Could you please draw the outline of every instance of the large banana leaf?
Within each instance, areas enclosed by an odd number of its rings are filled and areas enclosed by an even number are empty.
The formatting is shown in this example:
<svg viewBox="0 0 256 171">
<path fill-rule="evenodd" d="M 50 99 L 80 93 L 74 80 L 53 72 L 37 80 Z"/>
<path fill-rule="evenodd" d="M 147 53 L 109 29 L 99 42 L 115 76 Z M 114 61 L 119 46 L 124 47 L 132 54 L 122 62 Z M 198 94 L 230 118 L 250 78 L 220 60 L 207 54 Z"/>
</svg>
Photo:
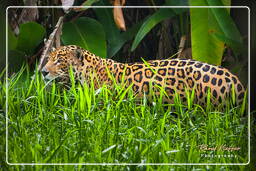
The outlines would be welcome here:
<svg viewBox="0 0 256 171">
<path fill-rule="evenodd" d="M 192 53 L 193 59 L 205 62 L 212 64 L 220 65 L 223 53 L 224 48 L 224 44 L 221 40 L 217 39 L 214 35 L 216 33 L 222 34 L 222 31 L 219 26 L 213 15 L 211 10 L 208 8 L 191 8 L 190 10 L 191 26 L 191 33 Z M 191 0 L 189 1 L 191 6 L 206 6 L 209 4 L 204 0 L 199 0 L 195 1 Z M 221 9 L 224 10 L 226 9 Z"/>
<path fill-rule="evenodd" d="M 211 11 L 218 24 L 221 29 L 223 33 L 222 35 L 216 35 L 219 39 L 220 40 L 224 42 L 232 48 L 237 55 L 239 52 L 243 52 L 240 50 L 244 50 L 245 48 L 243 44 L 242 38 L 240 33 L 233 20 L 229 14 L 227 10 L 223 10 L 222 8 L 211 8 Z M 217 0 L 211 1 L 213 0 L 207 0 L 208 4 L 208 5 L 215 6 L 222 6 L 223 4 L 228 5 L 230 5 L 230 0 Z"/>
<path fill-rule="evenodd" d="M 64 44 L 64 45 L 68 45 L 72 44 L 77 45 L 103 58 L 106 58 L 107 54 L 106 43 L 105 34 L 104 30 L 102 26 L 99 22 L 94 19 L 86 17 L 82 17 L 72 22 L 70 22 L 64 23 L 63 28 L 63 33 L 61 38 Z"/>
<path fill-rule="evenodd" d="M 202 61 L 213 64 L 220 65 L 222 59 L 224 47 L 224 42 L 233 49 L 236 54 L 243 51 L 244 49 L 241 36 L 234 22 L 230 16 L 228 8 L 190 8 L 191 26 L 191 31 L 192 51 L 192 55 L 194 59 Z M 190 0 L 190 5 L 195 6 L 217 6 L 230 5 L 230 0 L 198 0 L 196 1 Z"/>
</svg>

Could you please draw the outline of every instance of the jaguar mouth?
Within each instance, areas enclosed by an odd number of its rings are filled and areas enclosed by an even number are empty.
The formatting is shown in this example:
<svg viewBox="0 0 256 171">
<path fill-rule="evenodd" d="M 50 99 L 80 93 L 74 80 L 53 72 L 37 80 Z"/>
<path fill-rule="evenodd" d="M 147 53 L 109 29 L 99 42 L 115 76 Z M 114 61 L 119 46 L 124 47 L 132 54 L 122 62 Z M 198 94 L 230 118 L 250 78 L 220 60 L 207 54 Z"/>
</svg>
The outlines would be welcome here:
<svg viewBox="0 0 256 171">
<path fill-rule="evenodd" d="M 57 75 L 59 76 L 53 76 L 49 74 L 51 73 L 48 73 L 48 74 L 44 76 L 43 74 L 43 79 L 47 85 L 48 84 L 51 85 L 54 81 L 59 84 L 64 84 L 68 83 L 68 79 L 69 80 L 65 75 L 66 74 Z"/>
</svg>

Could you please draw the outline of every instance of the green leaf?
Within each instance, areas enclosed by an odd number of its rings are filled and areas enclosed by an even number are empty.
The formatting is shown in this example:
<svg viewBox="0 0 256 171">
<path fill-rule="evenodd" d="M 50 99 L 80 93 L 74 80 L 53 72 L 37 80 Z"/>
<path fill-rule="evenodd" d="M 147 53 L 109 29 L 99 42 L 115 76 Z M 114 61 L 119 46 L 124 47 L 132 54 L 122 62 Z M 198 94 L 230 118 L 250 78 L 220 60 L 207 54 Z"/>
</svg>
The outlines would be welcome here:
<svg viewBox="0 0 256 171">
<path fill-rule="evenodd" d="M 20 28 L 20 32 L 18 36 L 17 45 L 17 49 L 24 52 L 28 55 L 34 54 L 33 53 L 35 49 L 43 39 L 44 36 L 46 31 L 45 30 L 40 24 L 33 22 L 27 22 L 29 23 L 21 24 Z"/>
<path fill-rule="evenodd" d="M 222 6 L 231 6 L 231 0 L 221 0 L 222 4 Z M 230 8 L 226 8 L 228 12 L 229 10 L 230 12 Z M 217 0 L 217 1 L 218 1 L 219 0 Z M 208 3 L 209 5 L 209 2 Z"/>
<path fill-rule="evenodd" d="M 17 39 L 12 30 L 8 27 L 8 50 L 12 50 L 16 49 L 17 45 Z"/>
<path fill-rule="evenodd" d="M 209 63 L 210 64 L 220 65 L 223 53 L 224 47 L 224 43 L 218 39 L 212 34 L 218 33 L 222 34 L 221 30 L 218 25 L 210 9 L 204 8 L 191 8 L 190 10 L 191 26 L 191 33 L 192 53 L 193 59 Z M 208 5 L 206 1 L 204 0 L 200 0 L 196 1 L 190 0 L 190 5 L 195 6 L 199 6 L 203 5 L 206 6 Z"/>
<path fill-rule="evenodd" d="M 212 35 L 217 38 L 219 40 L 223 42 L 232 48 L 235 53 L 237 54 L 241 52 L 242 53 L 246 53 L 247 49 L 246 49 L 245 45 L 240 42 L 238 42 L 232 39 L 230 39 L 223 34 L 215 33 Z"/>
<path fill-rule="evenodd" d="M 91 6 L 95 3 L 99 2 L 101 0 L 88 0 L 84 2 L 81 6 Z M 87 10 L 89 8 L 82 8 L 81 11 Z"/>
<path fill-rule="evenodd" d="M 211 8 L 213 15 L 222 31 L 227 38 L 241 44 L 242 47 L 242 43 L 243 43 L 241 35 L 233 20 L 229 14 L 228 11 L 223 8 Z M 223 5 L 221 0 L 217 0 L 211 1 L 213 0 L 207 0 L 208 4 L 214 6 L 218 6 Z"/>
<path fill-rule="evenodd" d="M 153 27 L 162 21 L 168 18 L 170 18 L 176 15 L 173 11 L 174 10 L 166 8 L 162 8 L 157 11 L 144 22 L 138 32 L 133 42 L 132 46 L 131 51 L 134 51 L 140 42 Z"/>
<path fill-rule="evenodd" d="M 101 1 L 99 0 L 89 0 L 85 1 L 82 5 L 83 6 L 90 6 L 95 3 Z"/>
<path fill-rule="evenodd" d="M 61 37 L 62 41 L 63 41 L 64 45 L 68 45 L 72 44 L 77 45 L 99 56 L 103 58 L 106 58 L 107 54 L 106 45 L 105 33 L 103 28 L 101 24 L 97 21 L 94 19 L 86 17 L 82 17 L 72 22 L 68 22 L 63 24 L 63 33 Z"/>
</svg>

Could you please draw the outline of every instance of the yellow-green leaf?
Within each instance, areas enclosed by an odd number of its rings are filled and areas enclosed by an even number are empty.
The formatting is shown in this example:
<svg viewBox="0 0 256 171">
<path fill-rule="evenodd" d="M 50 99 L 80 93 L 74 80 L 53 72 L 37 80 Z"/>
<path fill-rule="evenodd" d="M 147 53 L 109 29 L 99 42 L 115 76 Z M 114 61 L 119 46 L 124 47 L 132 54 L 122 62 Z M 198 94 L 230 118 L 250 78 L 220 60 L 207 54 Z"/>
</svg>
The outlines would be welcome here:
<svg viewBox="0 0 256 171">
<path fill-rule="evenodd" d="M 211 64 L 220 65 L 223 53 L 224 47 L 224 43 L 218 39 L 214 36 L 212 36 L 216 33 L 221 33 L 222 35 L 222 32 L 217 23 L 217 22 L 209 8 L 191 8 L 190 10 L 191 24 L 191 33 L 192 53 L 193 59 L 209 63 Z M 190 0 L 190 5 L 195 6 L 199 6 L 203 5 L 206 6 L 208 5 L 206 1 L 202 0 L 198 0 L 196 1 Z"/>
</svg>

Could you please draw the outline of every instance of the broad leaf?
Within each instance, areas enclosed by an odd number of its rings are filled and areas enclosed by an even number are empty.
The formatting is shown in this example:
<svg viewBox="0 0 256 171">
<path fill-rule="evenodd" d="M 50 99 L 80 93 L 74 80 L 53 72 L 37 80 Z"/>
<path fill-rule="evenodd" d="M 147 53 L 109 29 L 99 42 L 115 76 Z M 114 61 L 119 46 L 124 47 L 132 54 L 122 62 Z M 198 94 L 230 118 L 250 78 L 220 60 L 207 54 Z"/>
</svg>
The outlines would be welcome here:
<svg viewBox="0 0 256 171">
<path fill-rule="evenodd" d="M 72 44 L 77 45 L 103 58 L 107 56 L 106 44 L 105 33 L 102 26 L 99 22 L 94 19 L 89 18 L 85 17 L 81 17 L 73 22 L 70 22 L 64 23 L 62 36 L 61 38 L 64 44 L 64 45 L 68 45 Z"/>
<path fill-rule="evenodd" d="M 176 13 L 171 9 L 166 8 L 162 8 L 157 11 L 151 16 L 147 18 L 147 20 L 143 23 L 136 36 L 133 42 L 132 46 L 131 51 L 134 51 L 138 45 L 141 41 L 152 28 L 159 23 L 164 20 L 168 18 L 170 18 L 176 15 Z"/>
<path fill-rule="evenodd" d="M 191 26 L 191 33 L 192 53 L 193 59 L 209 63 L 211 64 L 220 65 L 223 53 L 224 47 L 224 43 L 212 35 L 216 33 L 222 34 L 222 32 L 217 23 L 210 9 L 206 8 L 191 8 L 190 10 Z M 190 0 L 190 5 L 195 6 L 199 6 L 203 5 L 206 6 L 208 5 L 206 1 L 204 0 L 200 0 L 196 1 Z"/>
<path fill-rule="evenodd" d="M 246 49 L 245 45 L 240 42 L 238 42 L 233 39 L 231 39 L 225 36 L 224 34 L 214 33 L 213 36 L 215 37 L 226 44 L 231 47 L 236 54 L 241 53 L 246 53 Z"/>
<path fill-rule="evenodd" d="M 45 30 L 40 24 L 33 22 L 27 22 L 29 23 L 21 24 L 20 28 L 20 32 L 18 36 L 17 45 L 17 49 L 24 52 L 28 55 L 34 54 L 33 53 L 35 49 L 43 39 L 44 36 L 46 31 Z"/>
<path fill-rule="evenodd" d="M 223 8 L 211 8 L 211 11 L 219 26 L 222 32 L 224 33 L 225 37 L 233 42 L 236 42 L 238 45 L 239 43 L 242 49 L 243 43 L 242 38 L 240 33 L 233 20 L 229 14 L 228 11 Z M 217 0 L 211 1 L 213 0 L 207 0 L 208 4 L 212 6 L 218 6 L 223 5 L 221 0 Z M 233 50 L 237 52 L 236 46 L 233 46 L 233 44 L 227 44 L 233 48 Z M 229 43 L 231 41 L 229 41 L 225 43 Z"/>
</svg>

